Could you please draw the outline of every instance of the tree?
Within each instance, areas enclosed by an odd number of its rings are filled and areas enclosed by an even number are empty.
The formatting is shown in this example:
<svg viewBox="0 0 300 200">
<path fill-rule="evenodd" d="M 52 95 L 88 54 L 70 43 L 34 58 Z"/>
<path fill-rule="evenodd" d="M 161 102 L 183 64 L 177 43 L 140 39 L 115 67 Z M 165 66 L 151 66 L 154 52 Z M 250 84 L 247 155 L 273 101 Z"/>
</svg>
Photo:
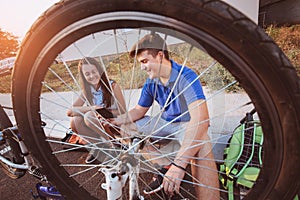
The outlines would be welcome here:
<svg viewBox="0 0 300 200">
<path fill-rule="evenodd" d="M 0 27 L 0 60 L 4 59 L 4 58 L 16 56 L 20 44 L 17 37 L 10 33 L 5 31 L 2 31 Z"/>
</svg>

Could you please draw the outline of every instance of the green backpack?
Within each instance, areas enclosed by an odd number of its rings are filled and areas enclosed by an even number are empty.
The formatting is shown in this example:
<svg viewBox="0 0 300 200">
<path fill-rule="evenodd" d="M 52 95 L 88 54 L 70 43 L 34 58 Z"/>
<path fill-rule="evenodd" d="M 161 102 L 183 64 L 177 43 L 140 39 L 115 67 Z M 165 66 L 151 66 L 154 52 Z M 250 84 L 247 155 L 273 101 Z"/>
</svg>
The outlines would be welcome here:
<svg viewBox="0 0 300 200">
<path fill-rule="evenodd" d="M 240 125 L 236 127 L 229 141 L 227 146 L 224 150 L 224 162 L 220 166 L 219 180 L 220 180 L 224 188 L 228 190 L 228 200 L 233 200 L 236 196 L 236 198 L 240 199 L 240 189 L 242 188 L 245 190 L 252 188 L 259 174 L 260 170 L 262 166 L 263 146 L 263 132 L 259 121 L 253 120 L 253 114 L 256 112 L 254 108 L 250 113 L 246 113 L 246 116 L 240 121 Z"/>
</svg>

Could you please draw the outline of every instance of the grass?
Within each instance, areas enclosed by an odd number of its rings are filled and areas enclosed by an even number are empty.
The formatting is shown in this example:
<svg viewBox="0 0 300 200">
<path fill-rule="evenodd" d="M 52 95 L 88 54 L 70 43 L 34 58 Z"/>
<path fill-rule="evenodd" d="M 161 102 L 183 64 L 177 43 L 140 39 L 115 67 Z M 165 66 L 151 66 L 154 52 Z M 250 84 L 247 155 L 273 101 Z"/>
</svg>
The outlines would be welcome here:
<svg viewBox="0 0 300 200">
<path fill-rule="evenodd" d="M 129 69 L 129 66 L 133 66 L 133 59 L 130 58 L 128 54 L 123 54 L 121 55 L 111 55 L 103 58 L 103 62 L 107 68 L 107 70 L 109 77 L 119 83 L 123 89 L 134 88 L 141 88 L 147 77 L 147 73 L 143 72 L 138 65 L 135 69 Z M 295 26 L 284 27 L 268 26 L 265 30 L 268 35 L 276 42 L 290 60 L 295 67 L 297 71 L 298 76 L 300 76 L 300 25 L 293 25 Z M 67 91 L 71 88 L 77 88 L 77 87 L 63 64 L 53 64 L 51 67 L 59 77 L 66 81 L 69 85 L 62 83 L 57 76 L 52 73 L 48 72 L 45 81 L 49 87 L 53 88 L 56 91 Z M 233 80 L 233 77 L 221 66 L 217 65 L 209 74 L 205 74 L 205 78 L 201 78 L 202 83 L 216 89 L 222 87 L 222 84 L 227 84 Z M 205 54 L 201 53 L 199 50 L 193 49 L 189 54 L 189 60 L 186 65 L 199 73 L 209 66 L 212 62 L 212 59 Z M 169 49 L 171 53 L 171 58 L 180 63 L 184 63 L 184 58 L 188 53 L 190 47 L 185 44 L 181 44 L 179 45 L 171 45 Z M 11 75 L 6 75 L 4 76 L 0 76 L 0 93 L 11 93 Z M 70 69 L 76 79 L 78 79 L 77 67 L 78 61 L 74 61 L 69 63 L 68 64 Z M 216 76 L 223 77 L 223 81 L 216 81 L 214 77 Z M 238 91 L 240 87 L 236 86 L 230 89 L 232 91 Z M 42 89 L 43 92 L 49 91 L 49 89 L 44 86 Z M 132 77 L 134 77 L 134 81 L 132 81 Z"/>
<path fill-rule="evenodd" d="M 278 45 L 283 51 L 289 59 L 295 68 L 296 68 L 298 76 L 300 77 L 300 25 L 292 25 L 294 26 L 276 28 L 278 27 L 274 26 L 270 26 L 266 28 L 266 32 Z"/>
</svg>

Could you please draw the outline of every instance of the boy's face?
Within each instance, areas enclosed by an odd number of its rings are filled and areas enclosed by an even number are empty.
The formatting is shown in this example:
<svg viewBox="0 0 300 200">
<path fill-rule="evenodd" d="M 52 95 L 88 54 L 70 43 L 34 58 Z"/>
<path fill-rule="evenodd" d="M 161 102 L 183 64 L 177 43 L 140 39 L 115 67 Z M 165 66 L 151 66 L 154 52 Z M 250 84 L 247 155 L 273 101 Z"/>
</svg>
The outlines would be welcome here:
<svg viewBox="0 0 300 200">
<path fill-rule="evenodd" d="M 162 57 L 162 52 L 159 52 L 156 57 L 153 57 L 150 53 L 149 55 L 147 49 L 146 51 L 142 51 L 137 57 L 137 59 L 140 63 L 141 65 L 141 69 L 146 71 L 150 79 L 159 78 L 162 65 L 161 63 L 163 56 Z"/>
</svg>

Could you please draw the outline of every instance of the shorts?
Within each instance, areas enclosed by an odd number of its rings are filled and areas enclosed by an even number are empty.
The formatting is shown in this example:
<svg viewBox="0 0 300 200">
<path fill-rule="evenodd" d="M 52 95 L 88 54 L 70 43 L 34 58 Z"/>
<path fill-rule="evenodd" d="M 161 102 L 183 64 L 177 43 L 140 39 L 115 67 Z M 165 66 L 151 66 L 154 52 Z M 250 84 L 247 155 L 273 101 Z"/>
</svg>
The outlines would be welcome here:
<svg viewBox="0 0 300 200">
<path fill-rule="evenodd" d="M 141 119 L 136 121 L 135 123 L 137 128 L 137 131 L 143 135 L 150 136 L 150 137 L 152 141 L 156 141 L 160 143 L 163 143 L 171 141 L 176 140 L 181 144 L 183 140 L 184 135 L 186 128 L 187 122 L 177 122 L 171 123 L 157 116 L 154 117 L 146 116 Z"/>
</svg>

